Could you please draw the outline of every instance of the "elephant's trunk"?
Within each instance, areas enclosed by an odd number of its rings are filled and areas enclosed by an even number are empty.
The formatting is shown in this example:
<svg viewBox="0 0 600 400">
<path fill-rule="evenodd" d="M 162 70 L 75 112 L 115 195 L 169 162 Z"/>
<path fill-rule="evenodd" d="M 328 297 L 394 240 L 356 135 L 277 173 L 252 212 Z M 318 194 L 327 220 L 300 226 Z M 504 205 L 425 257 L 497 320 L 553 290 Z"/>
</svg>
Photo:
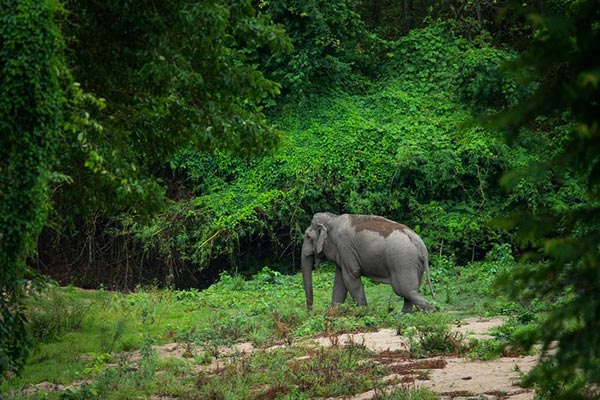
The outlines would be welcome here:
<svg viewBox="0 0 600 400">
<path fill-rule="evenodd" d="M 306 305 L 308 309 L 312 309 L 313 303 L 313 297 L 312 274 L 312 270 L 313 266 L 314 258 L 313 256 L 306 256 L 303 251 L 301 263 L 303 278 L 304 289 L 306 297 Z"/>
</svg>

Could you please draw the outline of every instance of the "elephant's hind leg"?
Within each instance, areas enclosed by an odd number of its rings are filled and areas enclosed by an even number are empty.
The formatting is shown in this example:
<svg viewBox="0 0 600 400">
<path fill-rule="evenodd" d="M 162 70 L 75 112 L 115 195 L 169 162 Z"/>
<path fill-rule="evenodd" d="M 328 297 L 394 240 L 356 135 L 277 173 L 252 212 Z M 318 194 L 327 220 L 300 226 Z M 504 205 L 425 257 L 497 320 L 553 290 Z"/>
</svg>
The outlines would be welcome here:
<svg viewBox="0 0 600 400">
<path fill-rule="evenodd" d="M 392 279 L 391 284 L 395 293 L 404 298 L 404 304 L 402 312 L 405 313 L 411 313 L 413 309 L 413 305 L 420 309 L 427 311 L 431 311 L 435 308 L 421 296 L 418 291 L 418 287 L 419 287 L 416 274 L 415 273 L 414 279 L 405 279 L 403 282 L 399 279 Z"/>
<path fill-rule="evenodd" d="M 405 294 L 401 294 L 395 291 L 397 295 L 404 297 L 404 305 L 402 311 L 404 313 L 411 313 L 413 309 L 413 305 L 422 310 L 427 311 L 433 311 L 435 308 L 416 291 L 411 291 Z"/>
<path fill-rule="evenodd" d="M 402 309 L 402 313 L 412 313 L 413 309 L 413 304 L 409 299 L 405 298 L 404 299 L 404 304 Z"/>
</svg>

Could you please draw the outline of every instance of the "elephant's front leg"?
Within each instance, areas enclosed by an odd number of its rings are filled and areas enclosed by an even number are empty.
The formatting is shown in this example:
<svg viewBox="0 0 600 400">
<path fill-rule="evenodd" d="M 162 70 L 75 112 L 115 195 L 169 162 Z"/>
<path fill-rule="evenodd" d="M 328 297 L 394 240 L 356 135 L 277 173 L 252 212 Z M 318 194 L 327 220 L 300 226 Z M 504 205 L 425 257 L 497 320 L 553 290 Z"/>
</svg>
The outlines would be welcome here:
<svg viewBox="0 0 600 400">
<path fill-rule="evenodd" d="M 332 302 L 333 305 L 345 302 L 347 295 L 348 290 L 344 282 L 342 273 L 341 269 L 337 266 L 335 273 L 335 277 L 333 289 Z"/>
<path fill-rule="evenodd" d="M 367 306 L 367 302 L 364 290 L 364 287 L 360 278 L 360 271 L 358 267 L 354 268 L 346 268 L 342 267 L 342 272 L 344 284 L 354 300 L 359 306 Z"/>
</svg>

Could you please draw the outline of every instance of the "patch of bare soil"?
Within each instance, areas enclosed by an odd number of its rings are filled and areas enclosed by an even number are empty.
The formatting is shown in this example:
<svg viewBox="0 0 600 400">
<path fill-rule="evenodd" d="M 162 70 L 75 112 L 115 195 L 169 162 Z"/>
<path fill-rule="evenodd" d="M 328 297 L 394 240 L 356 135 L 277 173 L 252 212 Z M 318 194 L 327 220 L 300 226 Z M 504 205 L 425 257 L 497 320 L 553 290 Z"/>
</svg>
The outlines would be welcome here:
<svg viewBox="0 0 600 400">
<path fill-rule="evenodd" d="M 376 352 L 375 359 L 385 365 L 393 373 L 385 379 L 391 390 L 396 387 L 412 388 L 416 389 L 423 387 L 438 393 L 441 400 L 460 400 L 472 398 L 485 399 L 532 400 L 535 392 L 518 386 L 521 374 L 529 371 L 536 364 L 537 356 L 519 357 L 506 357 L 489 361 L 472 361 L 458 357 L 440 357 L 418 360 L 411 360 L 406 357 L 406 344 L 402 337 L 396 335 L 395 331 L 388 329 L 370 333 L 340 336 L 340 344 L 349 340 L 355 343 L 363 342 L 366 347 Z M 484 339 L 491 337 L 490 330 L 502 324 L 504 320 L 500 318 L 470 318 L 462 321 L 455 329 L 467 339 L 472 338 Z M 348 398 L 351 400 L 377 399 L 380 395 L 374 390 Z M 327 344 L 325 340 L 318 340 L 323 345 Z"/>
<path fill-rule="evenodd" d="M 86 380 L 76 382 L 71 385 L 66 385 L 48 382 L 42 382 L 37 384 L 33 384 L 25 386 L 21 391 L 21 395 L 29 397 L 30 396 L 35 396 L 44 392 L 47 393 L 52 392 L 63 391 L 71 387 L 78 389 L 82 387 L 84 384 L 88 384 L 92 381 Z M 2 399 L 1 392 L 0 394 L 0 399 Z"/>
<path fill-rule="evenodd" d="M 450 358 L 446 359 L 447 364 L 445 368 L 430 371 L 429 379 L 417 383 L 417 387 L 425 387 L 438 393 L 447 398 L 451 399 L 478 396 L 489 399 L 504 398 L 512 398 L 518 395 L 520 399 L 533 399 L 533 392 L 526 391 L 518 385 L 521 372 L 527 372 L 535 365 L 537 358 L 533 356 L 527 357 L 510 357 L 487 361 L 470 361 L 463 358 Z M 466 393 L 466 395 L 457 395 L 457 393 Z"/>
<path fill-rule="evenodd" d="M 487 339 L 492 338 L 490 331 L 494 328 L 501 326 L 505 321 L 505 319 L 498 317 L 491 318 L 473 317 L 461 321 L 454 329 L 456 331 L 464 335 L 465 337 L 481 339 Z"/>
<path fill-rule="evenodd" d="M 383 329 L 373 332 L 368 332 L 349 334 L 345 334 L 337 336 L 318 337 L 310 340 L 312 343 L 322 346 L 345 346 L 353 344 L 361 345 L 374 352 L 379 353 L 386 351 L 408 351 L 408 343 L 405 337 L 397 335 L 396 330 L 390 329 Z"/>
<path fill-rule="evenodd" d="M 214 354 L 215 358 L 224 357 L 229 357 L 235 355 L 240 355 L 249 354 L 255 351 L 257 349 L 249 342 L 235 344 L 231 347 L 224 346 L 220 346 L 213 348 L 203 348 L 199 346 L 182 344 L 183 343 L 170 343 L 163 345 L 154 347 L 154 349 L 157 353 L 159 357 L 169 357 L 190 358 L 199 351 L 207 351 Z"/>
</svg>

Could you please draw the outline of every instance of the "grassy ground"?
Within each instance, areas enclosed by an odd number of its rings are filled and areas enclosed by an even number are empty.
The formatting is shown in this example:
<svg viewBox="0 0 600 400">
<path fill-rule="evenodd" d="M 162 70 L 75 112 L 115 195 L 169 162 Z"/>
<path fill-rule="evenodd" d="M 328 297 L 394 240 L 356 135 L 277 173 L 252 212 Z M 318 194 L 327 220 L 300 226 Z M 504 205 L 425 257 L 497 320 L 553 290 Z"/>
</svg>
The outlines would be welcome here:
<svg viewBox="0 0 600 400">
<path fill-rule="evenodd" d="M 420 339 L 411 352 L 414 357 L 437 353 L 460 352 L 485 359 L 499 355 L 506 339 L 526 321 L 522 317 L 532 311 L 506 300 L 492 290 L 492 282 L 497 272 L 510 267 L 510 263 L 492 261 L 459 267 L 444 259 L 436 261 L 433 277 L 438 296 L 433 302 L 440 311 L 432 314 L 399 315 L 403 303 L 387 285 L 377 285 L 365 280 L 369 308 L 360 308 L 348 303 L 333 310 L 329 307 L 333 278 L 332 266 L 324 266 L 314 273 L 315 309 L 306 311 L 300 275 L 286 276 L 267 268 L 249 280 L 236 276 L 222 275 L 220 281 L 205 291 L 182 291 L 141 288 L 131 295 L 102 291 L 83 291 L 76 288 L 56 288 L 31 299 L 30 314 L 33 330 L 38 342 L 22 375 L 8 379 L 1 388 L 6 398 L 73 399 L 97 398 L 118 399 L 149 398 L 247 399 L 252 398 L 283 398 L 296 399 L 349 395 L 386 386 L 381 379 L 390 373 L 362 346 L 340 346 L 317 350 L 302 346 L 302 338 L 340 333 L 374 330 L 385 327 L 395 328 L 399 333 L 419 332 Z M 448 326 L 462 317 L 470 315 L 500 315 L 513 315 L 511 327 L 499 331 L 495 341 L 459 347 L 449 339 Z M 236 361 L 219 364 L 226 350 L 241 342 L 249 342 L 258 349 L 248 357 L 229 353 L 228 360 L 238 357 Z M 157 345 L 178 342 L 185 350 L 182 358 L 158 357 Z M 430 392 L 423 391 L 410 394 L 412 399 L 435 398 Z M 401 399 L 405 395 L 397 391 L 386 394 L 381 398 Z"/>
</svg>

